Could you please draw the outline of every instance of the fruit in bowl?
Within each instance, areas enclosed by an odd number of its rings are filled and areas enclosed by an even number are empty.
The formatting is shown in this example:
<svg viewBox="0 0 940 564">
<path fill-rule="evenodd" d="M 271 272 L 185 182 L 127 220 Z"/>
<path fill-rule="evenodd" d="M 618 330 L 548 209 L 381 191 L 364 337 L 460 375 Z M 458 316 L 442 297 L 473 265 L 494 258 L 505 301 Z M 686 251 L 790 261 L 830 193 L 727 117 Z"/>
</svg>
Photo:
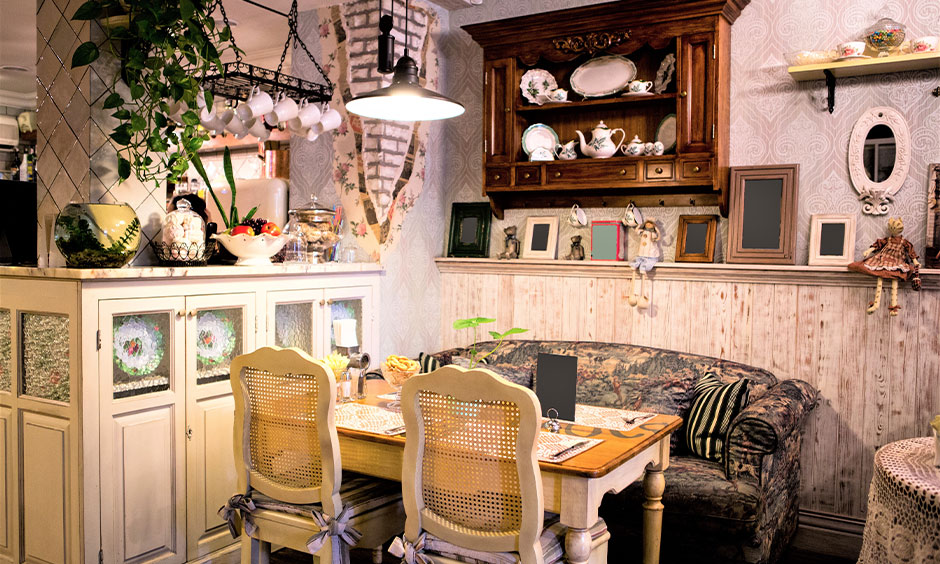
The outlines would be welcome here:
<svg viewBox="0 0 940 564">
<path fill-rule="evenodd" d="M 262 219 L 254 220 L 248 219 L 244 223 L 235 226 L 224 233 L 213 235 L 229 252 L 238 258 L 236 265 L 260 266 L 272 264 L 270 258 L 279 252 L 286 243 L 287 238 L 282 235 L 277 225 Z M 251 222 L 259 222 L 263 225 L 256 231 Z"/>
</svg>

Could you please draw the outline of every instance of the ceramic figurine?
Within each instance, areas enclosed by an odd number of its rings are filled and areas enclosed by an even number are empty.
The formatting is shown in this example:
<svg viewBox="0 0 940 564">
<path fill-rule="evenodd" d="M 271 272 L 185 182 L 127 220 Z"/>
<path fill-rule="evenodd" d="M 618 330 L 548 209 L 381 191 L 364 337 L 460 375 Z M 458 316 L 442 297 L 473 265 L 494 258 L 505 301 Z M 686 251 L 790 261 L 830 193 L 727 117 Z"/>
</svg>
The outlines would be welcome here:
<svg viewBox="0 0 940 564">
<path fill-rule="evenodd" d="M 504 244 L 504 252 L 500 253 L 497 258 L 500 259 L 516 259 L 519 257 L 520 247 L 520 241 L 516 238 L 517 227 L 513 225 L 505 228 L 504 231 L 506 238 Z"/>
<path fill-rule="evenodd" d="M 888 222 L 889 237 L 876 240 L 863 254 L 864 259 L 848 265 L 848 269 L 877 277 L 874 300 L 868 304 L 867 313 L 871 314 L 879 309 L 884 279 L 891 279 L 891 289 L 889 315 L 896 316 L 901 308 L 897 302 L 898 280 L 910 280 L 913 290 L 920 290 L 919 263 L 912 243 L 901 236 L 904 227 L 901 218 L 891 218 Z"/>
<path fill-rule="evenodd" d="M 592 158 L 608 158 L 616 154 L 622 145 L 625 137 L 623 129 L 618 128 L 612 130 L 601 121 L 591 132 L 591 140 L 587 141 L 580 130 L 576 130 L 580 143 L 580 149 L 582 154 Z M 621 133 L 620 142 L 615 144 L 612 138 L 617 131 Z"/>
<path fill-rule="evenodd" d="M 582 237 L 581 235 L 576 235 L 571 237 L 571 248 L 569 254 L 565 256 L 565 260 L 585 260 L 585 252 L 581 243 Z"/>
<path fill-rule="evenodd" d="M 648 277 L 647 273 L 662 259 L 662 253 L 659 242 L 660 232 L 654 221 L 647 218 L 643 223 L 634 228 L 640 240 L 636 257 L 630 263 L 633 273 L 631 279 L 631 294 L 628 298 L 628 303 L 641 309 L 647 309 L 650 305 L 649 292 L 644 290 L 645 282 Z M 638 271 L 640 275 L 640 283 L 638 292 L 635 285 Z"/>
</svg>

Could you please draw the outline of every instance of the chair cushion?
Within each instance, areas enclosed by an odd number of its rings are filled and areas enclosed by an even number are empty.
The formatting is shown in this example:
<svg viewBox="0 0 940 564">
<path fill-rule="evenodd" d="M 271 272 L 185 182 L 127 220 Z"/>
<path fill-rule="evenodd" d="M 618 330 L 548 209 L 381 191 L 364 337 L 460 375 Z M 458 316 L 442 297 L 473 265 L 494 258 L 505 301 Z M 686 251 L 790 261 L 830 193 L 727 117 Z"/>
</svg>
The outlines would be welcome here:
<svg viewBox="0 0 940 564">
<path fill-rule="evenodd" d="M 534 389 L 535 383 L 535 371 L 531 367 L 523 366 L 519 366 L 507 363 L 488 363 L 484 362 L 474 367 L 484 368 L 493 372 L 505 379 L 516 384 L 530 389 Z M 469 368 L 469 358 L 465 357 L 453 357 L 452 364 L 465 368 Z"/>
<path fill-rule="evenodd" d="M 452 544 L 428 533 L 426 538 L 425 551 L 437 555 L 472 564 L 517 564 L 520 560 L 518 554 L 511 552 L 486 552 L 469 549 Z M 546 513 L 540 542 L 543 554 L 544 564 L 551 564 L 561 561 L 564 554 L 564 539 L 568 528 L 561 524 L 557 514 Z M 599 519 L 590 530 L 593 541 L 607 533 L 607 526 L 603 519 Z"/>
<path fill-rule="evenodd" d="M 400 503 L 402 498 L 400 483 L 380 479 L 349 472 L 344 472 L 340 493 L 344 505 L 351 506 L 352 511 L 351 518 L 391 503 Z M 256 491 L 252 491 L 251 497 L 258 509 L 277 511 L 293 514 L 310 516 L 314 510 L 322 512 L 322 504 L 293 504 L 277 500 Z"/>
<path fill-rule="evenodd" d="M 721 462 L 724 456 L 724 445 L 732 420 L 748 402 L 748 379 L 744 378 L 729 384 L 722 384 L 716 374 L 708 372 L 694 386 L 694 398 L 686 422 L 684 434 L 685 443 L 690 452 L 705 459 Z"/>
</svg>

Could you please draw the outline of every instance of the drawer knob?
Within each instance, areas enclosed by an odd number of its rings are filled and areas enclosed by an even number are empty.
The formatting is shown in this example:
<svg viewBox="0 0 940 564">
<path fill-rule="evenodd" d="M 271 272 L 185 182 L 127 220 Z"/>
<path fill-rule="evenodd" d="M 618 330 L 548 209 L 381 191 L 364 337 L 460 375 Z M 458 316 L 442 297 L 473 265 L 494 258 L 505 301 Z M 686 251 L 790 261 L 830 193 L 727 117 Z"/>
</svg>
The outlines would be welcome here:
<svg viewBox="0 0 940 564">
<path fill-rule="evenodd" d="M 531 173 L 527 172 L 525 172 L 523 176 L 524 179 L 529 179 L 531 177 Z"/>
<path fill-rule="evenodd" d="M 504 110 L 505 113 L 509 113 L 511 110 L 509 107 L 505 107 Z"/>
<path fill-rule="evenodd" d="M 625 176 L 627 172 L 626 169 L 620 169 L 619 174 L 623 176 Z"/>
<path fill-rule="evenodd" d="M 663 172 L 663 168 L 662 167 L 658 167 L 655 169 L 655 173 L 660 174 L 664 173 Z"/>
<path fill-rule="evenodd" d="M 684 90 L 680 92 L 679 95 L 681 98 L 685 98 L 688 94 L 687 91 Z"/>
<path fill-rule="evenodd" d="M 701 171 L 701 167 L 699 166 L 694 166 L 693 168 L 693 172 L 696 173 L 700 172 Z"/>
<path fill-rule="evenodd" d="M 498 174 L 498 173 L 494 175 L 494 180 L 500 180 L 501 178 L 501 174 Z"/>
<path fill-rule="evenodd" d="M 556 178 L 560 178 L 562 175 L 563 174 L 559 171 L 556 171 L 554 174 L 555 179 Z"/>
</svg>

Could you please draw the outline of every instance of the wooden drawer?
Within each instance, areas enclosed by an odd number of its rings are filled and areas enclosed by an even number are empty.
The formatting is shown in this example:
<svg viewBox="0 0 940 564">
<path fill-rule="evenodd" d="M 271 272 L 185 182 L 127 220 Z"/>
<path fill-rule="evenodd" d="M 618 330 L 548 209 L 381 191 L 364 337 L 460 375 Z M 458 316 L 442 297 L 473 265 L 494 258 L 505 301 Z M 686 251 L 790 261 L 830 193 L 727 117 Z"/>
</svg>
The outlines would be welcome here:
<svg viewBox="0 0 940 564">
<path fill-rule="evenodd" d="M 486 186 L 510 186 L 510 171 L 509 167 L 486 167 Z"/>
<path fill-rule="evenodd" d="M 517 166 L 515 170 L 515 185 L 537 185 L 541 184 L 541 165 L 536 166 Z"/>
<path fill-rule="evenodd" d="M 711 175 L 711 160 L 690 160 L 688 161 L 682 161 L 680 167 L 682 178 L 709 178 Z"/>
<path fill-rule="evenodd" d="M 648 181 L 661 181 L 672 180 L 674 177 L 674 161 L 647 161 L 645 164 L 645 179 Z"/>
<path fill-rule="evenodd" d="M 625 185 L 636 182 L 638 178 L 637 162 L 615 162 L 585 159 L 581 162 L 574 162 L 551 164 L 546 165 L 545 172 L 546 177 L 545 184 L 589 184 L 599 186 L 612 186 Z"/>
</svg>

